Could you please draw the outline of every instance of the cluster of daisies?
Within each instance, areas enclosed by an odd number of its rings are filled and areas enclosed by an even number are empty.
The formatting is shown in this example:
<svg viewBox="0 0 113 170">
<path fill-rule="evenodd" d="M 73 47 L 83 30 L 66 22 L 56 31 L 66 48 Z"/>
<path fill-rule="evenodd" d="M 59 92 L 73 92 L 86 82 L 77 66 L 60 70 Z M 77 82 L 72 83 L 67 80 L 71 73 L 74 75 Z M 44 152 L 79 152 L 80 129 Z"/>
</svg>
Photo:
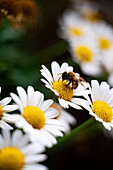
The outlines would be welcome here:
<svg viewBox="0 0 113 170">
<path fill-rule="evenodd" d="M 71 83 L 68 79 L 64 80 L 62 78 L 62 73 L 66 72 L 69 73 L 73 73 L 73 67 L 68 65 L 65 61 L 61 66 L 55 61 L 51 63 L 51 67 L 52 73 L 42 64 L 41 74 L 43 77 L 42 82 L 44 82 L 45 86 L 50 89 L 50 90 L 57 100 L 57 103 L 52 100 L 53 99 L 44 100 L 44 94 L 38 91 L 35 91 L 32 86 L 28 86 L 27 91 L 18 85 L 17 90 L 17 95 L 11 92 L 10 95 L 12 97 L 7 97 L 0 101 L 0 125 L 1 129 L 0 140 L 0 169 L 4 170 L 8 169 L 15 170 L 38 170 L 45 170 L 49 168 L 39 163 L 47 159 L 47 155 L 45 153 L 47 147 L 51 147 L 57 143 L 57 137 L 61 137 L 71 131 L 71 125 L 76 125 L 76 119 L 69 113 L 64 109 L 67 108 L 72 107 L 79 110 L 84 108 L 85 109 L 98 121 L 102 123 L 105 128 L 109 130 L 113 127 L 113 87 L 111 90 L 109 85 L 105 82 L 101 82 L 100 86 L 97 80 L 92 80 L 91 85 L 85 81 L 81 81 L 79 73 L 75 73 L 74 76 L 75 80 L 79 80 L 77 85 L 74 89 Z M 15 127 L 13 132 L 11 132 L 12 127 L 9 123 L 14 123 Z M 10 105 L 11 99 L 13 100 L 13 104 Z M 14 112 L 10 115 L 9 112 Z"/>
<path fill-rule="evenodd" d="M 107 75 L 108 73 L 108 82 L 112 87 L 113 85 L 113 27 L 103 20 L 100 18 L 102 18 L 99 13 L 99 6 L 96 4 L 91 4 L 87 2 L 81 3 L 78 1 L 79 4 L 73 4 L 71 9 L 66 10 L 61 18 L 59 18 L 59 22 L 60 28 L 58 32 L 59 36 L 67 41 L 68 41 L 69 45 L 70 51 L 73 61 L 80 65 L 80 67 L 83 73 L 90 76 L 100 76 L 105 74 Z"/>
</svg>

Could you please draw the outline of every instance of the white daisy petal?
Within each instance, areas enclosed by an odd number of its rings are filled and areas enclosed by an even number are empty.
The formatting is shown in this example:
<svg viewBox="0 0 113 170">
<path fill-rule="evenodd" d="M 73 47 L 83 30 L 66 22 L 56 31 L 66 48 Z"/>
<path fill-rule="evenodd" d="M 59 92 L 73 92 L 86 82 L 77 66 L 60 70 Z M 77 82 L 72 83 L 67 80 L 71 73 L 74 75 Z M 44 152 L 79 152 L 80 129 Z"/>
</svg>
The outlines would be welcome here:
<svg viewBox="0 0 113 170">
<path fill-rule="evenodd" d="M 57 136 L 63 137 L 63 133 L 57 129 L 53 127 L 53 128 L 50 126 L 48 126 L 46 125 L 45 129 L 49 131 L 51 133 L 56 137 L 59 137 Z"/>
<path fill-rule="evenodd" d="M 56 62 L 52 62 L 51 67 L 54 81 L 56 81 L 57 80 L 60 68 L 59 64 Z"/>
<path fill-rule="evenodd" d="M 23 107 L 26 107 L 27 105 L 27 95 L 25 91 L 22 87 L 18 86 L 17 89 L 17 91 L 21 101 L 22 101 Z"/>
<path fill-rule="evenodd" d="M 3 99 L 0 101 L 0 104 L 2 107 L 6 105 L 11 102 L 11 97 L 7 97 Z"/>
<path fill-rule="evenodd" d="M 18 120 L 12 115 L 11 115 L 4 113 L 4 115 L 2 119 L 2 120 L 10 123 L 14 123 Z"/>
<path fill-rule="evenodd" d="M 22 102 L 18 96 L 13 93 L 10 93 L 11 96 L 15 102 L 19 107 L 19 109 L 21 112 L 22 114 L 23 110 L 23 107 Z"/>
<path fill-rule="evenodd" d="M 3 111 L 6 112 L 10 112 L 18 109 L 18 106 L 16 105 L 5 105 L 7 106 L 3 106 Z"/>
<path fill-rule="evenodd" d="M 5 147 L 6 147 L 10 146 L 11 142 L 9 130 L 8 129 L 4 129 L 2 132 L 3 137 L 5 142 Z"/>
<path fill-rule="evenodd" d="M 93 80 L 91 81 L 92 91 L 92 97 L 93 101 L 98 100 L 99 92 L 99 84 L 97 80 Z"/>
<path fill-rule="evenodd" d="M 61 98 L 58 99 L 61 106 L 65 108 L 69 108 L 69 106 L 68 102 L 63 99 L 59 99 Z"/>
<path fill-rule="evenodd" d="M 0 135 L 0 149 L 4 148 L 6 145 L 4 140 L 1 134 Z"/>
<path fill-rule="evenodd" d="M 106 82 L 102 82 L 100 85 L 100 88 L 101 100 L 105 101 L 103 100 L 105 100 L 110 88 L 110 87 Z"/>
<path fill-rule="evenodd" d="M 37 105 L 36 106 L 40 108 L 40 107 L 42 104 L 44 99 L 44 95 L 41 93 L 37 91 L 36 93 L 37 99 Z"/>
<path fill-rule="evenodd" d="M 47 158 L 48 157 L 44 154 L 39 154 L 41 155 L 36 155 L 38 156 L 34 155 L 26 156 L 25 161 L 27 163 L 28 163 L 32 164 L 36 162 L 40 162 L 46 160 Z"/>
<path fill-rule="evenodd" d="M 48 69 L 43 65 L 42 66 L 43 70 L 44 68 L 45 73 L 46 76 L 48 81 L 51 82 L 53 82 L 53 79 Z M 40 73 L 43 74 L 44 74 L 44 73 Z"/>
<path fill-rule="evenodd" d="M 5 122 L 1 120 L 0 122 L 0 126 L 3 130 L 4 129 L 12 130 L 13 128 Z"/>
<path fill-rule="evenodd" d="M 54 100 L 49 99 L 49 100 L 44 101 L 41 107 L 40 106 L 41 110 L 43 110 L 44 111 L 52 105 L 53 101 Z"/>
<path fill-rule="evenodd" d="M 25 170 L 47 170 L 49 169 L 45 166 L 40 164 L 34 165 L 30 164 L 32 165 L 24 165 L 26 166 L 22 169 Z"/>
<path fill-rule="evenodd" d="M 22 137 L 22 131 L 20 130 L 15 130 L 12 137 L 12 146 L 15 147 L 16 146 L 17 148 L 20 144 L 20 140 Z M 28 140 L 27 141 L 28 143 Z M 18 143 L 18 141 L 19 141 L 19 142 Z"/>
<path fill-rule="evenodd" d="M 28 96 L 28 100 L 27 98 L 28 104 L 27 102 L 28 106 L 31 105 L 32 105 L 32 99 L 34 99 L 34 88 L 32 86 L 28 86 L 27 90 Z"/>
<path fill-rule="evenodd" d="M 45 112 L 45 118 L 46 120 L 49 119 L 57 117 L 59 114 L 60 113 L 54 110 L 56 109 L 52 108 L 50 108 L 46 111 Z"/>
</svg>

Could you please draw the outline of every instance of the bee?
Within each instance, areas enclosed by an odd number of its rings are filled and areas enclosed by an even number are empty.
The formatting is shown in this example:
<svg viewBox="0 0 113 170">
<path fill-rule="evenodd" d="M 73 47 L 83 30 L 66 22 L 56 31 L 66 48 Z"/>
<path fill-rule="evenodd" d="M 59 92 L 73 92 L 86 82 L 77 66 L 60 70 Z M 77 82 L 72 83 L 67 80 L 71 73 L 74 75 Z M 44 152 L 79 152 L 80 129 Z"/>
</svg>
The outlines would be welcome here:
<svg viewBox="0 0 113 170">
<path fill-rule="evenodd" d="M 65 79 L 68 83 L 66 86 L 70 85 L 72 82 L 72 89 L 76 89 L 78 87 L 79 83 L 83 86 L 85 86 L 80 82 L 83 81 L 84 82 L 86 81 L 81 77 L 77 75 L 76 74 L 76 73 L 70 71 L 68 72 L 64 71 L 66 72 L 60 73 L 62 74 L 62 78 L 63 82 Z M 80 81 L 80 80 L 81 80 L 81 81 Z"/>
</svg>

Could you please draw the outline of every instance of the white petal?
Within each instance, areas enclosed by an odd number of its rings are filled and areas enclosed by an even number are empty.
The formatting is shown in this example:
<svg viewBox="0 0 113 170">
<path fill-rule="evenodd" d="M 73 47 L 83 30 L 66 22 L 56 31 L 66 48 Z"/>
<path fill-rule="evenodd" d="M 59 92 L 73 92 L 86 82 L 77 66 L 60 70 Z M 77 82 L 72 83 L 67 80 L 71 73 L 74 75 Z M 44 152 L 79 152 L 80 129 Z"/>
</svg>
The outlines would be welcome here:
<svg viewBox="0 0 113 170">
<path fill-rule="evenodd" d="M 51 134 L 52 132 L 52 135 L 56 136 L 54 137 L 59 137 L 57 136 L 62 137 L 63 135 L 63 133 L 57 129 L 55 128 L 53 127 L 55 126 L 50 126 L 48 125 L 47 127 L 47 125 L 43 128 L 46 130 L 50 132 Z"/>
<path fill-rule="evenodd" d="M 43 112 L 44 111 L 50 107 L 53 103 L 53 100 L 49 99 L 45 101 L 44 101 L 40 108 Z"/>
<path fill-rule="evenodd" d="M 4 113 L 4 115 L 2 119 L 2 120 L 10 123 L 14 123 L 18 120 L 15 118 L 15 116 L 7 114 L 8 113 Z"/>
<path fill-rule="evenodd" d="M 55 137 L 48 132 L 42 129 L 42 132 L 41 132 L 43 136 L 45 139 L 44 138 L 45 142 L 44 140 L 45 146 L 50 147 L 52 147 L 54 143 L 55 145 L 57 142 Z"/>
<path fill-rule="evenodd" d="M 0 126 L 2 129 L 6 129 L 11 130 L 14 128 L 12 127 L 5 122 L 1 120 L 0 122 Z"/>
<path fill-rule="evenodd" d="M 105 101 L 103 100 L 107 98 L 106 97 L 109 91 L 110 87 L 106 82 L 102 82 L 100 85 L 100 96 L 102 101 Z"/>
<path fill-rule="evenodd" d="M 15 102 L 19 107 L 20 112 L 22 113 L 23 111 L 23 106 L 21 101 L 19 97 L 13 93 L 10 93 L 11 96 Z"/>
<path fill-rule="evenodd" d="M 44 145 L 43 147 L 40 143 L 36 142 L 34 143 L 26 145 L 23 149 L 22 147 L 22 150 L 21 150 L 24 155 L 26 155 L 33 154 L 31 155 L 38 153 L 44 152 L 45 150 Z"/>
<path fill-rule="evenodd" d="M 51 67 L 54 81 L 58 80 L 58 76 L 60 68 L 59 64 L 55 61 L 53 63 L 52 61 Z"/>
<path fill-rule="evenodd" d="M 25 91 L 22 87 L 18 86 L 17 89 L 17 91 L 21 101 L 22 101 L 23 107 L 26 107 L 27 105 L 27 95 Z"/>
<path fill-rule="evenodd" d="M 40 164 L 35 164 L 37 165 L 32 164 L 30 165 L 29 163 L 28 165 L 24 165 L 26 166 L 22 169 L 25 170 L 47 170 L 49 169 L 45 166 Z"/>
<path fill-rule="evenodd" d="M 47 158 L 48 157 L 44 154 L 39 154 L 41 155 L 29 155 L 25 157 L 25 162 L 28 163 L 32 164 L 36 162 L 40 162 L 46 160 Z"/>
<path fill-rule="evenodd" d="M 17 147 L 19 142 L 22 138 L 22 131 L 20 130 L 16 130 L 13 132 L 12 139 L 12 145 L 13 147 Z"/>
<path fill-rule="evenodd" d="M 32 106 L 33 105 L 34 97 L 34 88 L 32 86 L 28 86 L 27 91 L 28 97 L 28 101 L 27 105 L 30 106 L 31 105 Z"/>
<path fill-rule="evenodd" d="M 45 119 L 48 119 L 57 117 L 59 114 L 59 113 L 56 109 L 52 108 L 49 108 L 49 109 L 45 111 Z"/>
<path fill-rule="evenodd" d="M 41 93 L 37 91 L 35 93 L 35 99 L 36 101 L 35 106 L 39 107 L 40 108 L 42 104 L 44 99 L 44 95 Z"/>
<path fill-rule="evenodd" d="M 74 108 L 80 110 L 82 110 L 82 108 L 78 105 L 72 102 L 70 102 L 69 105 Z"/>
<path fill-rule="evenodd" d="M 16 105 L 7 105 L 3 107 L 3 111 L 6 112 L 10 112 L 18 109 L 18 106 Z"/>
<path fill-rule="evenodd" d="M 1 134 L 0 135 L 0 149 L 1 149 L 6 146 L 5 142 Z"/>
<path fill-rule="evenodd" d="M 11 97 L 8 97 L 4 98 L 4 99 L 0 101 L 0 104 L 2 107 L 6 105 L 11 102 Z"/>
<path fill-rule="evenodd" d="M 85 73 L 87 75 L 98 76 L 96 75 L 101 75 L 102 71 L 100 65 L 101 64 L 95 63 L 94 62 L 92 63 L 88 64 L 90 63 L 87 64 L 83 63 L 82 65 L 81 63 L 81 68 L 84 74 Z"/>
<path fill-rule="evenodd" d="M 63 127 L 62 123 L 58 120 L 54 119 L 49 119 L 47 120 L 46 120 L 45 124 L 52 125 L 58 125 Z"/>
<path fill-rule="evenodd" d="M 61 98 L 58 99 L 61 106 L 65 108 L 69 108 L 69 106 L 68 102 L 63 99 L 59 99 Z"/>
<path fill-rule="evenodd" d="M 10 131 L 7 129 L 3 129 L 2 131 L 4 142 L 5 140 L 5 145 L 6 147 L 11 146 L 10 143 L 11 145 L 10 135 Z"/>
<path fill-rule="evenodd" d="M 67 71 L 68 65 L 69 64 L 65 62 L 61 65 L 61 69 L 62 73 L 65 71 Z"/>
<path fill-rule="evenodd" d="M 93 102 L 97 100 L 98 100 L 99 95 L 100 97 L 99 90 L 99 84 L 97 80 L 93 80 L 91 81 L 92 91 L 92 98 Z"/>
<path fill-rule="evenodd" d="M 113 88 L 113 73 L 111 73 L 108 78 L 108 82 Z"/>
<path fill-rule="evenodd" d="M 73 97 L 72 102 L 83 107 L 87 110 L 88 110 L 89 112 L 90 108 L 88 101 L 87 101 L 83 99 L 78 98 L 74 98 Z"/>
<path fill-rule="evenodd" d="M 43 65 L 42 66 L 42 67 L 44 71 L 43 73 L 41 70 L 41 74 L 47 79 L 49 83 L 52 83 L 53 81 L 53 79 L 49 70 Z"/>
<path fill-rule="evenodd" d="M 41 79 L 42 82 L 45 83 L 45 86 L 50 89 L 51 89 L 51 84 L 48 84 L 50 83 L 45 80 L 45 79 Z"/>
</svg>

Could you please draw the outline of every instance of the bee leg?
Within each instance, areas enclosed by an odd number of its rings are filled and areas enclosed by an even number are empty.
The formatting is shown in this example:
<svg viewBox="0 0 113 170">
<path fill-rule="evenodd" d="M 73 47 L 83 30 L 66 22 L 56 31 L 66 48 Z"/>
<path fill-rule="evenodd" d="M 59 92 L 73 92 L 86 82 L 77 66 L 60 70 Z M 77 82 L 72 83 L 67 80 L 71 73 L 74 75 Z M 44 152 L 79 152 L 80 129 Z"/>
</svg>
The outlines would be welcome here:
<svg viewBox="0 0 113 170">
<path fill-rule="evenodd" d="M 67 88 L 69 84 L 70 86 L 71 80 L 66 86 Z"/>
</svg>

